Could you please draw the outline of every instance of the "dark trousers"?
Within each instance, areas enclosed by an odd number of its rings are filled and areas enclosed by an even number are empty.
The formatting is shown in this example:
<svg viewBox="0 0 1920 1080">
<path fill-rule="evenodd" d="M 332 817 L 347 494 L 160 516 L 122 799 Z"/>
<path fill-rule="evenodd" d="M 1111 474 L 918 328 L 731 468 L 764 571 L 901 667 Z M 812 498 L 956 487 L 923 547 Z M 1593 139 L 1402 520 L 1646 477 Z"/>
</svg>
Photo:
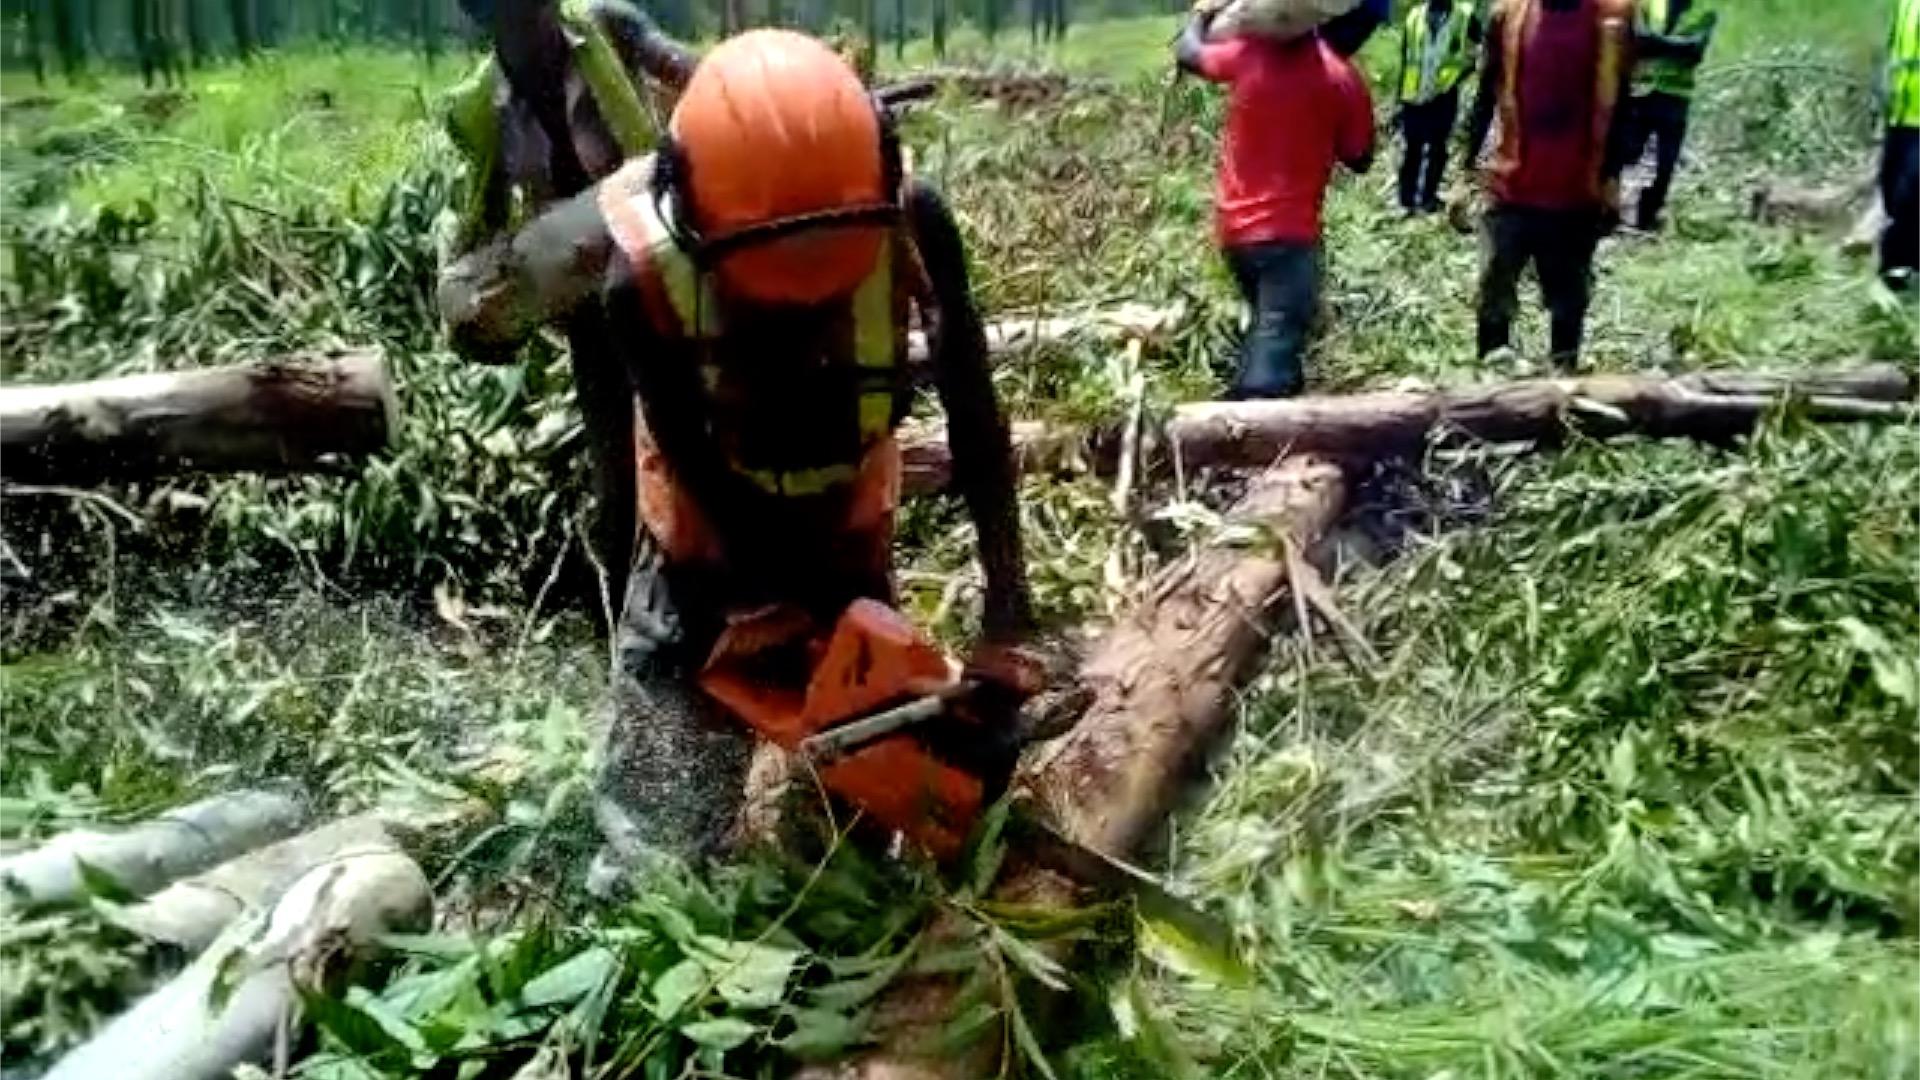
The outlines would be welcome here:
<svg viewBox="0 0 1920 1080">
<path fill-rule="evenodd" d="M 1880 272 L 1891 282 L 1900 276 L 1910 276 L 1920 268 L 1920 127 L 1894 126 L 1886 128 L 1880 171 L 1880 190 L 1887 218 L 1880 245 Z"/>
<path fill-rule="evenodd" d="M 1242 295 L 1252 310 L 1251 325 L 1242 343 L 1239 365 L 1230 396 L 1237 399 L 1289 397 L 1299 394 L 1304 388 L 1303 362 L 1317 308 L 1320 271 L 1320 253 L 1317 243 L 1271 242 L 1226 248 L 1224 255 Z"/>
<path fill-rule="evenodd" d="M 1601 228 L 1598 209 L 1548 210 L 1495 203 L 1485 215 L 1485 255 L 1478 289 L 1478 353 L 1483 357 L 1493 351 L 1510 345 L 1511 325 L 1517 310 L 1519 279 L 1529 263 L 1535 268 L 1550 321 L 1551 355 L 1555 365 L 1569 368 L 1577 361 L 1590 294 L 1593 259 Z"/>
<path fill-rule="evenodd" d="M 1401 124 L 1405 145 L 1399 173 L 1399 202 L 1404 209 L 1438 210 L 1439 194 L 1445 168 L 1448 144 L 1457 118 L 1459 95 L 1456 87 L 1425 103 L 1407 104 L 1402 107 Z"/>
<path fill-rule="evenodd" d="M 1658 228 L 1684 142 L 1690 106 L 1689 99 L 1662 92 L 1651 92 L 1630 98 L 1625 111 L 1627 130 L 1627 161 L 1636 163 L 1644 153 L 1650 140 L 1654 145 L 1655 167 L 1653 178 L 1639 196 L 1635 222 L 1641 229 L 1652 230 Z"/>
</svg>

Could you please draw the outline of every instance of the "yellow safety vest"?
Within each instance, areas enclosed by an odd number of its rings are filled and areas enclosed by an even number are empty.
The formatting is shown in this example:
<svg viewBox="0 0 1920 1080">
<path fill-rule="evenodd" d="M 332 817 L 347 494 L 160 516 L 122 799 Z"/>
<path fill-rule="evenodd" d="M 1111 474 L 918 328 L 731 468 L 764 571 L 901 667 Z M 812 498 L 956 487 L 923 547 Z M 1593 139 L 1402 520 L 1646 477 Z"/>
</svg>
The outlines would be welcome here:
<svg viewBox="0 0 1920 1080">
<path fill-rule="evenodd" d="M 842 459 L 805 467 L 774 465 L 743 449 L 753 432 L 717 432 L 716 440 L 731 470 L 767 494 L 800 497 L 822 494 L 852 483 L 858 477 L 864 452 L 889 436 L 901 416 L 906 386 L 906 332 L 910 303 L 923 292 L 917 255 L 904 228 L 882 245 L 874 266 L 831 316 L 834 344 L 824 358 L 820 379 L 837 378 L 854 388 L 853 416 L 859 446 Z M 619 247 L 633 266 L 655 330 L 669 338 L 700 342 L 700 382 L 716 420 L 743 396 L 724 357 L 729 331 L 710 273 L 700 269 L 665 222 L 650 189 L 651 159 L 637 159 L 601 185 L 600 206 Z M 757 402 L 758 406 L 780 408 L 780 402 Z"/>
<path fill-rule="evenodd" d="M 1897 0 L 1895 18 L 1890 37 L 1887 80 L 1888 109 L 1887 122 L 1889 126 L 1920 127 L 1920 0 Z"/>
<path fill-rule="evenodd" d="M 1400 99 L 1403 103 L 1421 104 L 1453 89 L 1471 68 L 1474 60 L 1470 29 L 1474 14 L 1473 6 L 1465 0 L 1457 0 L 1442 24 L 1437 38 L 1429 34 L 1429 6 L 1425 1 L 1414 4 L 1403 25 L 1402 69 Z M 1433 65 L 1433 81 L 1422 91 L 1423 75 L 1430 61 Z"/>
<path fill-rule="evenodd" d="M 1632 80 L 1634 94 L 1659 92 L 1690 99 L 1695 88 L 1698 62 L 1668 57 L 1642 59 L 1636 63 Z M 1672 16 L 1670 0 L 1642 0 L 1637 10 L 1637 30 L 1642 33 L 1691 37 L 1710 30 L 1713 20 L 1711 9 L 1702 2 L 1695 2 L 1677 17 Z"/>
</svg>

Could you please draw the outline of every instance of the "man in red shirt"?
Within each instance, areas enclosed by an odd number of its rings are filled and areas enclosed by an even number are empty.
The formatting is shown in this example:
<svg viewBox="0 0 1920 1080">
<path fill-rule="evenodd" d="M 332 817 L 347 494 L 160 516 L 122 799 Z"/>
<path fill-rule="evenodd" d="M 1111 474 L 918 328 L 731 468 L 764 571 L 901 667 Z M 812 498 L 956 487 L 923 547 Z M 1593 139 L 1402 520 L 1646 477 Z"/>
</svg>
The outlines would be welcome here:
<svg viewBox="0 0 1920 1080">
<path fill-rule="evenodd" d="M 1227 116 L 1217 180 L 1216 229 L 1225 258 L 1253 315 L 1231 396 L 1238 398 L 1286 397 L 1300 393 L 1304 384 L 1302 361 L 1319 296 L 1321 204 L 1336 161 L 1359 173 L 1370 167 L 1374 141 L 1372 107 L 1365 81 L 1347 60 L 1315 35 L 1284 42 L 1248 35 L 1212 43 L 1205 39 L 1212 12 L 1197 12 L 1176 43 L 1176 61 L 1182 69 L 1230 87 Z"/>
<path fill-rule="evenodd" d="M 1625 128 L 1614 120 L 1631 74 L 1632 0 L 1510 0 L 1497 6 L 1486 35 L 1481 80 L 1469 129 L 1466 169 L 1471 174 L 1497 109 L 1500 122 L 1498 145 L 1486 179 L 1491 202 L 1485 220 L 1486 247 L 1478 307 L 1478 352 L 1482 357 L 1509 345 L 1520 276 L 1530 262 L 1534 266 L 1549 315 L 1551 359 L 1565 370 L 1577 362 L 1590 295 L 1593 257 L 1599 239 L 1617 224 Z"/>
</svg>

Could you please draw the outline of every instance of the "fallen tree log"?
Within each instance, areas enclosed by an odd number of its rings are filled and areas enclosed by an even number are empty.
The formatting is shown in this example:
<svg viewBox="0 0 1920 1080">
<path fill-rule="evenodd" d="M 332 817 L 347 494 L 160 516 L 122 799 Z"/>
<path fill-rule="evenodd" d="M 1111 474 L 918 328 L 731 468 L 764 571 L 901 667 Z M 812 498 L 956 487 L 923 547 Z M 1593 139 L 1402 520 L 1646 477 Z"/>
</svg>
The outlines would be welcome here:
<svg viewBox="0 0 1920 1080">
<path fill-rule="evenodd" d="M 263 791 L 243 791 L 212 797 L 116 832 L 79 831 L 62 834 L 36 849 L 0 860 L 0 895 L 32 907 L 72 902 L 89 895 L 87 877 L 91 871 L 103 875 L 116 887 L 138 896 L 148 895 L 170 883 L 287 836 L 302 824 L 306 811 L 301 803 L 289 795 Z"/>
<path fill-rule="evenodd" d="M 377 352 L 362 351 L 330 356 L 298 356 L 263 364 L 138 375 L 69 384 L 0 386 L 0 474 L 14 481 L 81 484 L 113 479 L 134 479 L 179 471 L 295 471 L 319 469 L 339 460 L 371 454 L 384 447 L 397 424 L 397 406 L 384 364 Z"/>
<path fill-rule="evenodd" d="M 1852 370 L 1791 373 L 1708 372 L 1679 376 L 1600 375 L 1565 379 L 1537 379 L 1450 390 L 1380 392 L 1244 402 L 1200 402 L 1181 405 L 1146 441 L 1152 464 L 1166 469 L 1175 453 L 1185 467 L 1262 467 L 1294 452 L 1370 458 L 1419 454 L 1431 446 L 1474 442 L 1552 442 L 1574 433 L 1596 439 L 1632 434 L 1720 441 L 1744 434 L 1789 395 L 1800 396 L 1808 417 L 1831 421 L 1900 420 L 1914 416 L 1915 377 L 1893 365 L 1872 365 Z M 1120 437 L 1119 426 L 1107 429 L 1022 420 L 1010 428 L 1016 459 L 1023 471 L 1088 468 L 1107 473 L 1115 466 Z M 904 489 L 921 493 L 940 490 L 950 481 L 951 459 L 939 424 L 903 428 Z"/>
<path fill-rule="evenodd" d="M 1486 387 L 1420 392 L 1385 392 L 1271 401 L 1198 403 L 1179 407 L 1164 428 L 1164 445 L 1195 466 L 1247 466 L 1273 461 L 1288 453 L 1382 456 L 1418 453 L 1434 443 L 1554 441 L 1574 432 L 1591 439 L 1635 435 L 1723 440 L 1746 433 L 1789 394 L 1800 396 L 1811 419 L 1841 421 L 1898 419 L 1911 415 L 1914 377 L 1889 364 L 1849 371 L 1776 375 L 1736 372 L 1677 376 L 1599 375 L 1576 378 L 1525 380 Z"/>
<path fill-rule="evenodd" d="M 48 1080 L 215 1080 L 231 1076 L 236 1066 L 290 1053 L 302 989 L 318 989 L 372 951 L 380 934 L 423 929 L 430 923 L 431 893 L 427 879 L 410 858 L 389 850 L 364 854 L 323 865 L 302 876 L 273 907 L 237 922 L 187 968 L 62 1059 L 47 1076 Z M 284 1059 L 275 1074 L 284 1074 Z"/>
<path fill-rule="evenodd" d="M 227 926 L 243 915 L 276 902 L 294 883 L 317 867 L 382 852 L 398 852 L 398 846 L 375 815 L 362 815 L 333 821 L 309 831 L 234 858 L 202 874 L 176 882 L 140 903 L 115 910 L 108 915 L 114 922 L 139 935 L 197 953 L 209 946 Z"/>
<path fill-rule="evenodd" d="M 1094 699 L 1076 726 L 1023 761 L 1016 783 L 1065 837 L 1099 851 L 1124 858 L 1164 819 L 1194 768 L 1231 721 L 1236 690 L 1256 669 L 1278 615 L 1288 607 L 1291 574 L 1339 516 L 1348 490 L 1340 467 L 1322 458 L 1291 457 L 1257 477 L 1229 515 L 1232 526 L 1220 541 L 1163 570 L 1146 585 L 1141 600 L 1090 653 L 1078 678 Z M 802 1075 L 870 1080 L 929 1080 L 990 1075 L 1002 1040 L 984 1038 L 974 1054 L 953 1054 L 939 1045 L 962 982 L 952 974 L 915 976 L 896 983 L 878 1005 L 872 1025 L 881 1047 L 851 1062 Z M 1074 902 L 1079 887 L 1043 865 L 1012 862 L 993 890 L 997 900 L 1028 905 L 1061 906 Z M 935 932 L 959 933 L 957 923 Z"/>
</svg>

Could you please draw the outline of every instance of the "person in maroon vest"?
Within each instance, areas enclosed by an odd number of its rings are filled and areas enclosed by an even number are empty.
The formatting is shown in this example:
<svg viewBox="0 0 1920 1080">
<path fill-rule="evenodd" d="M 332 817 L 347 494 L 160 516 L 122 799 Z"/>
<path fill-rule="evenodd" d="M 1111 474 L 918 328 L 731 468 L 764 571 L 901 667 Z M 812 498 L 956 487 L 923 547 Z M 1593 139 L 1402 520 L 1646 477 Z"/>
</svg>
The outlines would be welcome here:
<svg viewBox="0 0 1920 1080">
<path fill-rule="evenodd" d="M 1529 264 L 1535 268 L 1550 321 L 1550 356 L 1557 367 L 1570 370 L 1577 362 L 1590 295 L 1593 257 L 1599 239 L 1618 224 L 1618 178 L 1624 162 L 1625 131 L 1615 120 L 1632 71 L 1632 13 L 1630 0 L 1511 0 L 1495 9 L 1486 36 L 1479 88 L 1470 122 L 1465 167 L 1472 174 L 1497 112 L 1500 137 L 1485 178 L 1489 198 L 1477 318 L 1479 356 L 1509 347 L 1520 276 Z"/>
</svg>

